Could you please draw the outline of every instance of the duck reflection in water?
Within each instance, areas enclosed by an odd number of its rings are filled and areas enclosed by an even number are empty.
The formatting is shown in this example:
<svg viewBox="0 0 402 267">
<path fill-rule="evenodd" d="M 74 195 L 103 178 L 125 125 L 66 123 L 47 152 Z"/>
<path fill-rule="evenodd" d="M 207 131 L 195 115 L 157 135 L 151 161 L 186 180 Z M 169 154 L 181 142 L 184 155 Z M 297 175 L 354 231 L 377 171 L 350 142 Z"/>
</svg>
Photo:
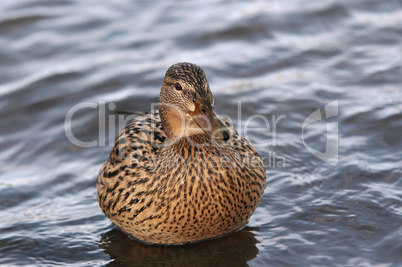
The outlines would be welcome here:
<svg viewBox="0 0 402 267">
<path fill-rule="evenodd" d="M 255 258 L 259 251 L 256 245 L 258 241 L 252 231 L 259 230 L 255 228 L 247 227 L 242 230 L 228 236 L 213 240 L 179 246 L 164 246 L 156 245 L 152 246 L 146 245 L 131 239 L 121 231 L 115 228 L 106 233 L 101 236 L 100 246 L 111 258 L 111 262 L 106 266 L 248 266 L 247 262 Z"/>
</svg>

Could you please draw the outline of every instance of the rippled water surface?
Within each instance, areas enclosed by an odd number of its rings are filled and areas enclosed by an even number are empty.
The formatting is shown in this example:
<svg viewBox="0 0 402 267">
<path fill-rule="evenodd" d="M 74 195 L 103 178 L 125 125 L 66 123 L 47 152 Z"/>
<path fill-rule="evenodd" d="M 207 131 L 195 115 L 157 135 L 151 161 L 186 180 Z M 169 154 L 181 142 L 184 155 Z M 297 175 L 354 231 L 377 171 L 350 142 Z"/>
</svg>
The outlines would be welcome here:
<svg viewBox="0 0 402 267">
<path fill-rule="evenodd" d="M 402 2 L 397 0 L 281 1 L 145 1 L 1 0 L 0 8 L 0 265 L 48 265 L 227 266 L 300 266 L 317 265 L 364 266 L 371 265 L 400 266 L 402 259 L 402 137 Z M 96 197 L 96 177 L 101 165 L 107 158 L 117 131 L 118 117 L 112 109 L 129 110 L 148 111 L 157 100 L 164 72 L 170 65 L 180 61 L 191 61 L 203 67 L 208 76 L 218 112 L 230 116 L 238 129 L 253 127 L 247 134 L 265 160 L 267 175 L 267 188 L 259 206 L 245 229 L 230 236 L 198 244 L 175 247 L 146 246 L 129 239 L 112 225 L 99 209 Z M 67 139 L 66 128 L 79 141 L 88 148 Z M 73 113 L 71 125 L 64 123 L 69 111 Z M 317 122 L 308 124 L 311 113 Z"/>
</svg>

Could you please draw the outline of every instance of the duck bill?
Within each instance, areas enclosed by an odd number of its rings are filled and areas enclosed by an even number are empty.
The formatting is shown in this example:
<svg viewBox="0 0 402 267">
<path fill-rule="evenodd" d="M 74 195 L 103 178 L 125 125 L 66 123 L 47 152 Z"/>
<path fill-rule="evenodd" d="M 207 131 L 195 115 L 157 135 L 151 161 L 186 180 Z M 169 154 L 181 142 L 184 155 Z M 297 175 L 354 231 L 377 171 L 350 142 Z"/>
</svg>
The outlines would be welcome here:
<svg viewBox="0 0 402 267">
<path fill-rule="evenodd" d="M 231 133 L 230 129 L 222 120 L 216 112 L 211 102 L 210 96 L 208 95 L 207 99 L 203 99 L 197 96 L 195 105 L 195 109 L 191 114 L 194 120 L 201 129 L 213 139 L 226 141 L 226 140 L 230 139 Z"/>
</svg>

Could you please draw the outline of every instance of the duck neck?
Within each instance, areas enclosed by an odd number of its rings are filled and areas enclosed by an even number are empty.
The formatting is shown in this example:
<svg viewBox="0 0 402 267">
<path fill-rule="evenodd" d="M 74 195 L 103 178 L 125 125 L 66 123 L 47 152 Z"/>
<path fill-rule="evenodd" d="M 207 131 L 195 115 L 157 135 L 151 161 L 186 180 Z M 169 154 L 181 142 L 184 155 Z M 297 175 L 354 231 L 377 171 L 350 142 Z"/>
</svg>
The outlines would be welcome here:
<svg viewBox="0 0 402 267">
<path fill-rule="evenodd" d="M 202 134 L 204 133 L 203 130 L 196 125 L 195 124 L 190 117 L 182 112 L 177 108 L 172 105 L 168 104 L 159 104 L 159 113 L 162 124 L 167 138 L 171 143 L 179 141 L 182 138 L 190 138 L 195 135 Z"/>
</svg>

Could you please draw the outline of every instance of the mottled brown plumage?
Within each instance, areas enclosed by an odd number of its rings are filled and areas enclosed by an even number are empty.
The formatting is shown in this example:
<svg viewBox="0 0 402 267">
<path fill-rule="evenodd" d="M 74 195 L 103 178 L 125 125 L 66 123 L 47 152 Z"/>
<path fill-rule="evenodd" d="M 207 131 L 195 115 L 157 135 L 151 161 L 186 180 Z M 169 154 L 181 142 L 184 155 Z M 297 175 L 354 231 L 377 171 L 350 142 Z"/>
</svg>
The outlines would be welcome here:
<svg viewBox="0 0 402 267">
<path fill-rule="evenodd" d="M 201 68 L 191 63 L 178 63 L 169 68 L 165 76 L 159 101 L 159 110 L 138 117 L 119 133 L 111 155 L 100 171 L 98 178 L 98 199 L 101 209 L 111 221 L 127 234 L 141 241 L 152 244 L 181 244 L 215 238 L 234 232 L 245 225 L 261 199 L 265 186 L 265 172 L 261 158 L 248 140 L 238 135 L 234 128 L 216 114 L 213 105 L 213 99 L 205 74 Z"/>
</svg>

